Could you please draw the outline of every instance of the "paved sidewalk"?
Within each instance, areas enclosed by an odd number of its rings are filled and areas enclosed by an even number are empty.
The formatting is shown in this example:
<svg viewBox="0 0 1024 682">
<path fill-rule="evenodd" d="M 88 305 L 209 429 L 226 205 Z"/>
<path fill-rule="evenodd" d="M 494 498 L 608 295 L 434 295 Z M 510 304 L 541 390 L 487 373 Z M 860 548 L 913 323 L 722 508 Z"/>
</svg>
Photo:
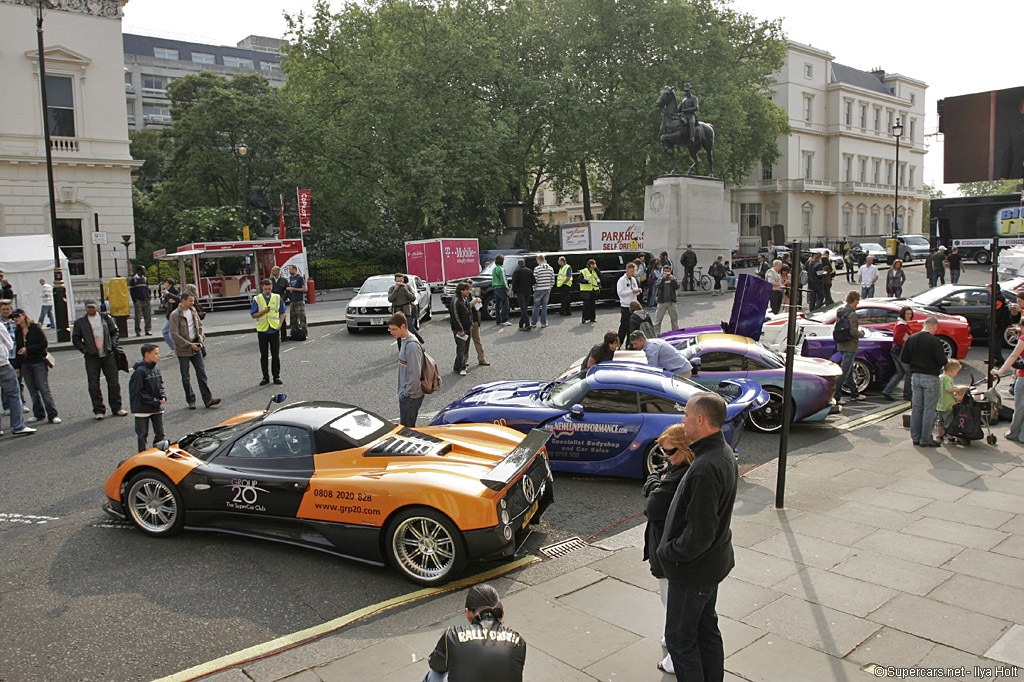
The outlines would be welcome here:
<svg viewBox="0 0 1024 682">
<path fill-rule="evenodd" d="M 998 446 L 916 448 L 897 417 L 837 436 L 790 456 L 785 511 L 773 509 L 777 468 L 773 462 L 750 471 L 741 480 L 733 521 L 737 566 L 720 588 L 718 607 L 726 650 L 726 680 L 821 681 L 883 677 L 873 666 L 964 668 L 943 673 L 969 679 L 994 679 L 1001 666 L 1004 678 L 1024 675 L 1024 445 L 1005 442 L 1001 423 Z M 665 652 L 660 644 L 664 614 L 653 577 L 641 559 L 643 525 L 594 542 L 566 556 L 533 564 L 494 581 L 504 597 L 507 625 L 521 632 L 528 644 L 526 681 L 671 680 L 654 668 Z M 320 640 L 202 678 L 211 682 L 420 681 L 427 670 L 426 659 L 446 625 L 463 622 L 464 590 L 445 594 L 356 623 Z"/>
</svg>

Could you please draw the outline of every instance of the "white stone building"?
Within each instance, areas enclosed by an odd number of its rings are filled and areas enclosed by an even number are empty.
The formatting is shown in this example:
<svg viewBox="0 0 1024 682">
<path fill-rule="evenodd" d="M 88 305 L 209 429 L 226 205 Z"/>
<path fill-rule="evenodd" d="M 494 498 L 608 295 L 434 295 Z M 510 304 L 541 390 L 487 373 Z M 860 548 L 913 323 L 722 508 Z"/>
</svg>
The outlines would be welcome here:
<svg viewBox="0 0 1024 682">
<path fill-rule="evenodd" d="M 108 279 L 115 274 L 115 249 L 120 275 L 126 274 L 127 262 L 122 234 L 132 237 L 128 258 L 135 254 L 130 172 L 142 164 L 130 158 L 128 128 L 124 113 L 124 59 L 121 36 L 121 15 L 125 0 L 54 0 L 55 8 L 44 12 L 45 61 L 55 187 L 58 243 L 67 256 L 75 294 L 78 299 L 98 295 L 100 277 Z M 35 8 L 22 4 L 20 0 L 0 0 L 0 68 L 5 94 L 0 101 L 0 236 L 46 234 L 51 232 L 39 79 Z M 95 231 L 106 231 L 108 244 L 97 249 L 90 235 Z"/>
<path fill-rule="evenodd" d="M 784 67 L 777 75 L 772 99 L 787 110 L 792 133 L 779 138 L 780 159 L 771 167 L 758 166 L 742 186 L 732 188 L 732 220 L 740 225 L 741 251 L 760 244 L 760 225 L 784 224 L 787 238 L 814 243 L 818 240 L 838 240 L 848 236 L 853 243 L 863 235 L 868 241 L 890 233 L 898 176 L 900 233 L 922 234 L 923 201 L 929 199 L 923 188 L 925 98 L 926 84 L 916 79 L 879 70 L 867 72 L 835 63 L 833 56 L 824 50 L 790 41 Z M 903 123 L 898 169 L 895 161 L 896 141 L 890 131 L 897 120 Z"/>
</svg>

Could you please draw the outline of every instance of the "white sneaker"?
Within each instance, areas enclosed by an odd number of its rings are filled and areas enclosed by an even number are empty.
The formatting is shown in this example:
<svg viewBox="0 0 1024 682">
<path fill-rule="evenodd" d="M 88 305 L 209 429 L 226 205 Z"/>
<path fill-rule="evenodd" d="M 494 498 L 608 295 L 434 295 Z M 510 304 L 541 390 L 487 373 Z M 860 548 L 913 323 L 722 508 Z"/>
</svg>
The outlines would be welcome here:
<svg viewBox="0 0 1024 682">
<path fill-rule="evenodd" d="M 661 646 L 665 647 L 667 646 L 665 637 L 663 635 L 660 642 L 661 644 Z"/>
<path fill-rule="evenodd" d="M 42 420 L 33 416 L 28 418 L 24 421 L 27 423 L 34 423 Z"/>
<path fill-rule="evenodd" d="M 36 429 L 26 426 L 19 430 L 13 431 L 13 435 L 18 436 L 35 434 Z"/>
<path fill-rule="evenodd" d="M 31 410 L 28 406 L 23 404 L 22 412 L 25 413 L 29 413 L 32 411 Z"/>
<path fill-rule="evenodd" d="M 659 668 L 666 673 L 671 675 L 675 675 L 674 667 L 670 655 L 666 654 L 665 658 L 660 662 Z"/>
<path fill-rule="evenodd" d="M 49 421 L 52 424 L 58 424 L 62 423 L 62 421 L 59 417 L 55 417 Z"/>
<path fill-rule="evenodd" d="M 464 369 L 465 370 L 462 370 L 458 373 L 462 376 L 466 376 L 467 375 L 467 371 Z"/>
</svg>

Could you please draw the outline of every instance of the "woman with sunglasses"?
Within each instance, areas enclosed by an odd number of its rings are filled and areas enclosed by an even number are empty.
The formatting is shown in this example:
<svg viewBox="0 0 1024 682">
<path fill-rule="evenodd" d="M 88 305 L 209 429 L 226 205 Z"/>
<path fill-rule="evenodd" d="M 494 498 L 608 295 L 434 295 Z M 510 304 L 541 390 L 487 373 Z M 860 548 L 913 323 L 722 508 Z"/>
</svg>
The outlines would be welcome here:
<svg viewBox="0 0 1024 682">
<path fill-rule="evenodd" d="M 666 604 L 668 589 L 668 583 L 656 554 L 656 550 L 661 540 L 669 508 L 679 484 L 693 460 L 695 454 L 688 448 L 693 439 L 688 437 L 684 425 L 680 423 L 668 427 L 656 441 L 666 460 L 665 466 L 649 475 L 644 484 L 643 491 L 645 498 L 644 512 L 648 519 L 645 535 L 645 542 L 643 558 L 650 563 L 651 572 L 658 580 L 662 604 Z M 664 659 L 658 663 L 658 669 L 670 674 L 674 673 L 671 657 L 667 654 Z"/>
<path fill-rule="evenodd" d="M 48 341 L 40 325 L 29 318 L 24 310 L 18 309 L 11 314 L 16 324 L 16 363 L 32 401 L 33 416 L 27 419 L 28 424 L 47 420 L 55 425 L 61 423 L 48 382 L 49 366 L 46 361 Z"/>
</svg>

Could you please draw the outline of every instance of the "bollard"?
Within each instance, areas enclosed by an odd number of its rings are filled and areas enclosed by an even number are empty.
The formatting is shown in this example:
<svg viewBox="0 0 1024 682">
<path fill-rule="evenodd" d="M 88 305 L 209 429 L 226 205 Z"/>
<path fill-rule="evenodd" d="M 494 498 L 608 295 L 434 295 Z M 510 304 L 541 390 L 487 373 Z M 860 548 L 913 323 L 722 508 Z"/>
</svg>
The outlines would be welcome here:
<svg viewBox="0 0 1024 682">
<path fill-rule="evenodd" d="M 312 304 L 316 303 L 316 297 L 315 282 L 313 278 L 309 277 L 307 280 L 307 290 L 306 295 L 307 299 L 307 303 Z"/>
</svg>

